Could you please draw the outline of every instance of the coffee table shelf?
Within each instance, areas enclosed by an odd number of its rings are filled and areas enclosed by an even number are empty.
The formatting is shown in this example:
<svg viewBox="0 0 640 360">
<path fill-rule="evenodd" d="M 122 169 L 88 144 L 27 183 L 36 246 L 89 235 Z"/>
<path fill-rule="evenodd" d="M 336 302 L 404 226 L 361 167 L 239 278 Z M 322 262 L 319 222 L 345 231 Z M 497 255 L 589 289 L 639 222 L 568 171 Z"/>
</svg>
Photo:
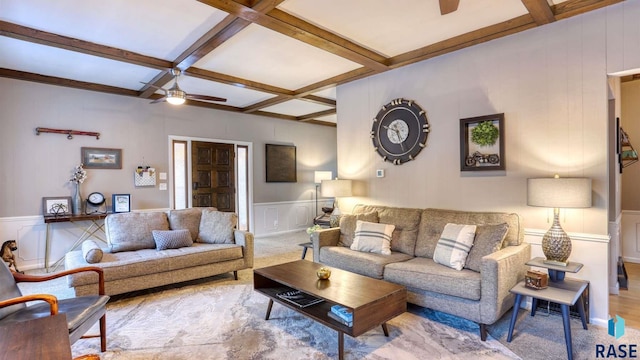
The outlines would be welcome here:
<svg viewBox="0 0 640 360">
<path fill-rule="evenodd" d="M 406 311 L 406 287 L 375 279 L 338 269 L 332 268 L 331 278 L 327 280 L 319 280 L 316 275 L 317 270 L 323 265 L 305 260 L 299 260 L 292 262 L 254 270 L 254 290 L 270 298 L 265 318 L 268 320 L 274 302 L 300 313 L 338 332 L 339 358 L 343 360 L 343 334 L 355 337 L 359 336 L 376 327 L 382 326 L 384 333 L 388 336 L 386 322 Z M 276 295 L 286 288 L 301 291 L 324 300 L 324 302 L 306 307 L 299 307 L 281 299 Z M 353 311 L 353 326 L 349 327 L 331 318 L 327 315 L 333 305 L 345 306 Z"/>
</svg>

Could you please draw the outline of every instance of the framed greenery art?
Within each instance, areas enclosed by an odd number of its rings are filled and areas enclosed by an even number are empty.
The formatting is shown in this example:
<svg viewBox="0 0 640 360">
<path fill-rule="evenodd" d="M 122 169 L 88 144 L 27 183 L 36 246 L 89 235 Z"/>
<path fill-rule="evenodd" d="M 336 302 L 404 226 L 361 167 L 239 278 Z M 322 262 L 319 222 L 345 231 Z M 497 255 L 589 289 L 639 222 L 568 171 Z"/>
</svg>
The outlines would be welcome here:
<svg viewBox="0 0 640 360">
<path fill-rule="evenodd" d="M 505 170 L 504 131 L 504 113 L 496 114 L 477 117 L 460 119 L 460 161 L 461 171 Z"/>
</svg>

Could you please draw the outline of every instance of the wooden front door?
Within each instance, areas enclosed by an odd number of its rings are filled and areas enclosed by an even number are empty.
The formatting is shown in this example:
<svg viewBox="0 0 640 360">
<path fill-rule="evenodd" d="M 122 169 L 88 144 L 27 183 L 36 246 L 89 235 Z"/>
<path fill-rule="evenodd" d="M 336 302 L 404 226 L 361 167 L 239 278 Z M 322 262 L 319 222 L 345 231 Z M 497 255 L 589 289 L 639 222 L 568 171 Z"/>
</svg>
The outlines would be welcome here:
<svg viewBox="0 0 640 360">
<path fill-rule="evenodd" d="M 221 211 L 235 212 L 235 167 L 234 144 L 227 144 L 192 141 L 192 207 L 215 207 Z"/>
</svg>

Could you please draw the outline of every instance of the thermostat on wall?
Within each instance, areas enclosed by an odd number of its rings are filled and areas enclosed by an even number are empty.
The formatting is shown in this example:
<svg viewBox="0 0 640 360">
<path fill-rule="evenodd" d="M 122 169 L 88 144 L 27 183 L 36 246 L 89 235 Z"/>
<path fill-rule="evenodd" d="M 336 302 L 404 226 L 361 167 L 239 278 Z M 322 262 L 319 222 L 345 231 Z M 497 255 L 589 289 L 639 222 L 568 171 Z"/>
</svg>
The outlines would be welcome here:
<svg viewBox="0 0 640 360">
<path fill-rule="evenodd" d="M 376 172 L 376 177 L 383 178 L 385 175 L 385 173 L 383 169 L 377 169 Z"/>
</svg>

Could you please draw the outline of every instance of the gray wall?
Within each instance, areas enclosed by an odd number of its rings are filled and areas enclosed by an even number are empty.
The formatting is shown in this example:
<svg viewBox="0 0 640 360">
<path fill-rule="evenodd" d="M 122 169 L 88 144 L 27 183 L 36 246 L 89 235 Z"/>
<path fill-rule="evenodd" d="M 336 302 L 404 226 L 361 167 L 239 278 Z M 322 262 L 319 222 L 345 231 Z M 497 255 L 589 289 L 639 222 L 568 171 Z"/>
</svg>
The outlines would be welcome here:
<svg viewBox="0 0 640 360">
<path fill-rule="evenodd" d="M 607 74 L 640 67 L 640 37 L 636 19 L 640 14 L 640 1 L 623 3 L 468 48 L 338 87 L 338 141 L 339 177 L 357 179 L 359 196 L 341 201 L 345 206 L 359 202 L 418 207 L 440 207 L 456 209 L 512 211 L 521 214 L 528 228 L 549 229 L 550 210 L 526 206 L 526 179 L 530 177 L 550 177 L 557 173 L 563 177 L 588 177 L 593 179 L 593 208 L 563 210 L 562 225 L 567 232 L 608 234 L 608 176 L 608 89 Z M 414 161 L 398 166 L 386 163 L 373 151 L 369 136 L 372 120 L 382 105 L 401 97 L 414 100 L 426 110 L 431 126 L 427 146 Z M 505 113 L 506 171 L 486 172 L 461 172 L 459 157 L 459 119 L 497 113 Z M 376 169 L 386 169 L 385 178 L 375 178 Z"/>
<path fill-rule="evenodd" d="M 146 100 L 0 78 L 0 188 L 0 217 L 41 215 L 41 198 L 48 196 L 71 196 L 72 188 L 68 182 L 74 167 L 80 163 L 80 147 L 118 148 L 123 150 L 123 168 L 119 170 L 88 170 L 88 180 L 81 186 L 84 197 L 93 191 L 99 191 L 110 197 L 111 193 L 131 193 L 133 209 L 169 208 L 169 192 L 151 188 L 135 188 L 133 174 L 136 167 L 144 163 L 153 166 L 160 172 L 169 172 L 168 136 L 172 135 L 252 142 L 254 153 L 253 179 L 255 203 L 313 199 L 313 170 L 336 170 L 336 128 L 187 106 L 173 107 L 167 104 L 151 104 Z M 291 144 L 297 146 L 298 183 L 266 183 L 264 172 L 264 143 Z M 42 127 L 101 132 L 100 140 L 86 136 L 76 136 L 70 141 L 65 135 L 51 134 L 35 135 L 35 127 Z"/>
<path fill-rule="evenodd" d="M 640 81 L 622 82 L 622 107 L 621 126 L 628 135 L 633 146 L 636 151 L 640 151 Z M 623 169 L 622 178 L 622 210 L 640 210 L 640 174 L 640 161 Z"/>
</svg>

